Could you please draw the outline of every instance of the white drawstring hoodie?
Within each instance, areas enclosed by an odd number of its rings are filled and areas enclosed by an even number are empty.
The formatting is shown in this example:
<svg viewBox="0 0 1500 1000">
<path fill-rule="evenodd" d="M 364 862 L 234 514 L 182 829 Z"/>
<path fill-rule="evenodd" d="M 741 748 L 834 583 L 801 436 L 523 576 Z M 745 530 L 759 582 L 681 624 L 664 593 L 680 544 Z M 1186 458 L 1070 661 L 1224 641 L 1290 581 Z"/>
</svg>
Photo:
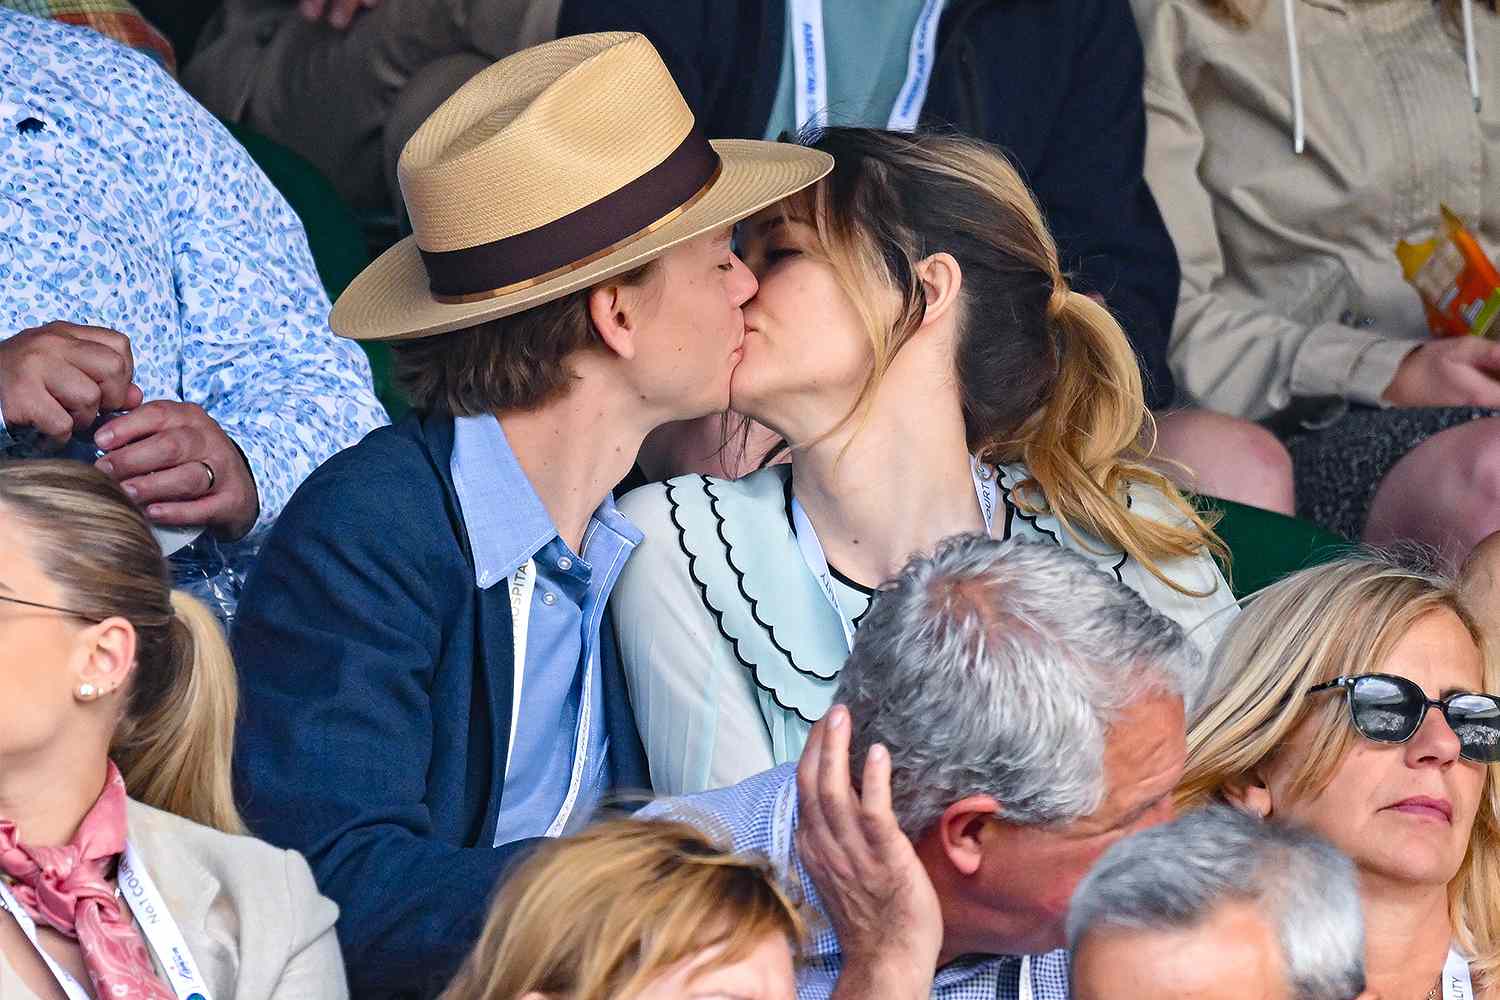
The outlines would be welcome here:
<svg viewBox="0 0 1500 1000">
<path fill-rule="evenodd" d="M 1294 150 L 1299 156 L 1305 151 L 1305 117 L 1303 101 L 1300 59 L 1296 33 L 1296 7 L 1298 0 L 1282 0 L 1290 75 L 1294 122 L 1293 137 Z M 1473 9 L 1473 0 L 1461 0 L 1466 68 L 1475 113 L 1480 112 L 1482 105 L 1474 38 Z"/>
<path fill-rule="evenodd" d="M 1202 0 L 1133 0 L 1145 47 L 1148 132 L 1146 175 L 1178 251 L 1182 280 L 1169 360 L 1187 401 L 1258 420 L 1311 396 L 1378 405 L 1398 365 L 1428 334 L 1419 298 L 1403 278 L 1392 251 L 1398 239 L 1425 239 L 1436 230 L 1439 203 L 1449 204 L 1476 232 L 1491 255 L 1500 249 L 1500 71 L 1500 18 L 1488 3 L 1466 5 L 1462 20 L 1431 0 L 1266 0 L 1245 28 L 1212 13 Z"/>
</svg>

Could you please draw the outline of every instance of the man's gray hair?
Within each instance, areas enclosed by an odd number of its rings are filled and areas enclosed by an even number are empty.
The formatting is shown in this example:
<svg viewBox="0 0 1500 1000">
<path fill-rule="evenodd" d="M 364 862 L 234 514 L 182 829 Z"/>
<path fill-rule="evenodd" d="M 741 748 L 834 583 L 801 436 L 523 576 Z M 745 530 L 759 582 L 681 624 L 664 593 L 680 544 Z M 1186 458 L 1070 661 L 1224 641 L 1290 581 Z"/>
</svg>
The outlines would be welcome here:
<svg viewBox="0 0 1500 1000">
<path fill-rule="evenodd" d="M 1210 918 L 1218 907 L 1235 902 L 1255 905 L 1277 935 L 1284 957 L 1292 996 L 1298 1000 L 1352 1000 L 1365 990 L 1363 917 L 1354 865 L 1341 851 L 1311 833 L 1274 822 L 1264 822 L 1223 804 L 1198 810 L 1169 823 L 1126 838 L 1108 850 L 1074 892 L 1067 922 L 1068 946 L 1075 951 L 1091 932 L 1110 930 L 1189 930 Z"/>
<path fill-rule="evenodd" d="M 1144 695 L 1163 692 L 1190 700 L 1200 678 L 1200 657 L 1180 627 L 1088 559 L 1053 545 L 996 541 L 981 535 L 958 535 L 943 542 L 931 557 L 916 557 L 876 595 L 841 674 L 835 700 L 847 706 L 852 716 L 851 763 L 858 775 L 870 746 L 883 743 L 892 757 L 892 806 L 904 832 L 918 837 L 954 802 L 971 795 L 991 795 L 1001 803 L 1006 821 L 1030 826 L 1065 822 L 1096 811 L 1106 794 L 1103 760 L 1107 730 L 1122 711 Z"/>
</svg>

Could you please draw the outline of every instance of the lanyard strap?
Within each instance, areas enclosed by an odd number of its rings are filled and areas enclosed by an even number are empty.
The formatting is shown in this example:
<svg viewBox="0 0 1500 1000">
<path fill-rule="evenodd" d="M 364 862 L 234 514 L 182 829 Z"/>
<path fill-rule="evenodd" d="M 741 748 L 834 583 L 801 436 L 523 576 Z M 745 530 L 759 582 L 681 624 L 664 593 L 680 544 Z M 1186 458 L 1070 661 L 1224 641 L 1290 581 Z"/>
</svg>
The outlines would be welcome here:
<svg viewBox="0 0 1500 1000">
<path fill-rule="evenodd" d="M 828 102 L 826 54 L 823 20 L 822 0 L 790 0 L 794 23 L 793 50 L 795 117 L 799 132 L 812 123 L 817 127 L 826 126 Z M 938 26 L 945 0 L 924 0 L 909 47 L 906 77 L 889 117 L 887 128 L 896 131 L 913 131 L 916 127 L 927 92 L 936 55 Z"/>
<path fill-rule="evenodd" d="M 529 626 L 537 575 L 535 559 L 528 559 L 506 582 L 511 608 L 513 631 L 513 690 L 511 720 L 506 765 L 506 776 L 510 774 L 519 722 L 526 667 L 529 635 Z M 594 655 L 589 655 L 581 682 L 580 709 L 568 789 L 559 810 L 544 833 L 546 837 L 559 837 L 566 827 L 579 796 L 587 764 L 588 739 L 591 731 L 592 717 Z M 497 830 L 497 839 L 493 846 L 500 847 Z"/>
<path fill-rule="evenodd" d="M 133 845 L 127 842 L 118 870 L 117 881 L 122 897 L 143 931 L 152 951 L 165 972 L 168 983 L 179 1000 L 210 1000 L 207 986 L 166 903 L 139 857 Z M 91 1000 L 85 988 L 40 945 L 35 922 L 15 898 L 4 882 L 0 880 L 0 909 L 9 910 L 23 933 L 41 957 L 70 1000 Z"/>
<path fill-rule="evenodd" d="M 1033 1000 L 1034 992 L 1031 975 L 1031 968 L 1032 956 L 1028 954 L 1021 957 L 1019 976 L 1019 1000 Z"/>
<path fill-rule="evenodd" d="M 854 628 L 842 612 L 824 550 L 800 501 L 793 497 L 791 510 L 794 533 L 805 562 L 819 584 L 825 598 L 833 609 L 842 629 L 848 649 L 852 651 L 854 642 Z M 971 456 L 971 475 L 985 524 L 986 533 L 992 533 L 995 504 L 996 470 Z"/>
<path fill-rule="evenodd" d="M 1468 960 L 1454 948 L 1451 947 L 1443 970 L 1441 995 L 1444 1000 L 1473 1000 L 1474 994 Z"/>
</svg>

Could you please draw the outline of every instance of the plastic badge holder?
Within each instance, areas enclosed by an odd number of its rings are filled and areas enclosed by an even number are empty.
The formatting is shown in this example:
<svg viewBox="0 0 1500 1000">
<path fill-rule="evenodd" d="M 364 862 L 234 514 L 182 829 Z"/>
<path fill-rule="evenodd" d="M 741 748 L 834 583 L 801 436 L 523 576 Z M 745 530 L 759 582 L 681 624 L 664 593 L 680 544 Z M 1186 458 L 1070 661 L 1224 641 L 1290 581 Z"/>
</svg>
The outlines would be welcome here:
<svg viewBox="0 0 1500 1000">
<path fill-rule="evenodd" d="M 213 611 L 227 630 L 232 624 L 246 573 L 232 564 L 213 535 L 202 526 L 182 527 L 152 525 L 151 530 L 172 570 L 174 588 L 185 591 L 204 603 Z M 101 414 L 87 430 L 76 433 L 59 456 L 92 464 L 107 454 L 94 442 L 94 436 L 103 425 L 127 411 L 114 411 Z"/>
</svg>

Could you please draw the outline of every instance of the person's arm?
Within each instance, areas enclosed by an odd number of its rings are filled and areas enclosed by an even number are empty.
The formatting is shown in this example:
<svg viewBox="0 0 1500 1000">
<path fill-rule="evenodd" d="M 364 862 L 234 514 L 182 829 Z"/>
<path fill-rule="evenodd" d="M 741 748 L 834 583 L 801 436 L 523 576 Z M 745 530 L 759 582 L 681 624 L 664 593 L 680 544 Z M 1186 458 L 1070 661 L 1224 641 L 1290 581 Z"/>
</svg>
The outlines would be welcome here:
<svg viewBox="0 0 1500 1000">
<path fill-rule="evenodd" d="M 320 894 L 306 861 L 293 850 L 284 854 L 287 907 L 284 915 L 290 926 L 289 956 L 268 1000 L 346 1000 L 349 994 L 347 979 L 335 929 L 338 908 Z"/>
<path fill-rule="evenodd" d="M 493 887 L 519 846 L 462 848 L 437 840 L 426 803 L 436 714 L 467 709 L 433 704 L 429 692 L 461 603 L 451 596 L 473 582 L 462 556 L 446 557 L 436 539 L 448 530 L 441 492 L 422 458 L 390 435 L 334 459 L 307 482 L 271 533 L 244 595 L 232 639 L 241 678 L 241 721 L 236 756 L 238 790 L 244 817 L 258 836 L 306 855 L 322 889 L 342 909 L 338 930 L 354 995 L 435 994 L 455 971 L 479 933 Z"/>
<path fill-rule="evenodd" d="M 1145 98 L 1148 116 L 1146 173 L 1178 252 L 1183 277 L 1171 352 L 1172 367 L 1180 384 L 1194 400 L 1222 412 L 1259 419 L 1285 408 L 1296 397 L 1336 396 L 1371 405 L 1383 405 L 1383 395 L 1403 360 L 1421 342 L 1331 322 L 1307 325 L 1279 313 L 1272 304 L 1224 291 L 1226 264 L 1214 220 L 1213 198 L 1198 176 L 1206 141 L 1189 95 L 1197 68 L 1185 50 L 1182 12 L 1170 4 L 1149 5 L 1141 26 L 1146 48 Z"/>
<path fill-rule="evenodd" d="M 1168 362 L 1168 346 L 1180 286 L 1177 254 L 1143 174 L 1147 121 L 1142 97 L 1143 55 L 1128 0 L 1092 0 L 1068 16 L 1077 26 L 1066 72 L 1067 88 L 1059 111 L 1052 118 L 1045 150 L 1035 164 L 1028 164 L 1027 176 L 1056 240 L 1063 269 L 1072 277 L 1076 291 L 1098 294 L 1124 327 L 1139 358 L 1147 403 L 1152 409 L 1171 405 L 1176 389 Z M 1044 68 L 1049 79 L 1055 79 L 1056 68 Z"/>
<path fill-rule="evenodd" d="M 208 113 L 182 93 L 176 101 L 183 122 L 170 151 L 181 192 L 170 220 L 179 303 L 182 400 L 200 406 L 238 447 L 249 467 L 258 496 L 259 512 L 244 544 L 253 546 L 274 522 L 294 490 L 322 462 L 388 419 L 374 394 L 368 362 L 358 345 L 334 336 L 327 325 L 329 304 L 312 259 L 301 222 L 244 150 Z"/>
<path fill-rule="evenodd" d="M 852 785 L 849 754 L 851 726 L 847 709 L 837 704 L 812 729 L 797 772 L 799 815 L 796 842 L 799 857 L 813 882 L 837 935 L 844 963 L 832 1000 L 924 1000 L 929 997 L 943 938 L 943 919 L 937 894 L 911 842 L 901 830 L 891 805 L 891 761 L 887 749 L 877 743 L 867 754 L 859 791 Z"/>
</svg>

